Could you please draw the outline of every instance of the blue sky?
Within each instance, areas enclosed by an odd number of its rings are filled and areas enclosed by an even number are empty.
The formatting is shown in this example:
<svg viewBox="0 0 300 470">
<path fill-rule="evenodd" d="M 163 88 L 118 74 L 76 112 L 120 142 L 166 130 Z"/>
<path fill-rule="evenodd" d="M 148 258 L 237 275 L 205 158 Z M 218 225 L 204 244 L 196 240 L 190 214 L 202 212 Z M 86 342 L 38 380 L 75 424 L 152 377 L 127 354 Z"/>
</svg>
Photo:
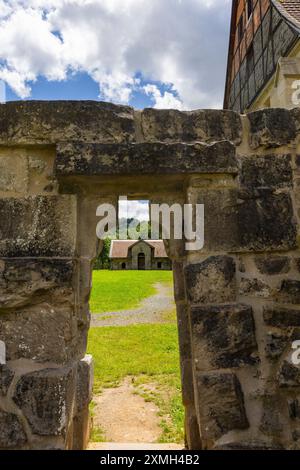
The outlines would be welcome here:
<svg viewBox="0 0 300 470">
<path fill-rule="evenodd" d="M 50 81 L 40 75 L 35 82 L 29 82 L 31 89 L 30 99 L 37 100 L 100 100 L 99 93 L 99 86 L 87 73 L 81 72 L 70 74 L 65 80 L 57 81 L 58 80 Z M 142 109 L 146 107 L 152 107 L 154 104 L 154 100 L 149 96 L 137 89 L 133 91 L 128 104 L 138 109 Z M 12 101 L 21 100 L 17 93 L 13 91 L 9 85 L 5 84 L 5 89 L 6 101 Z M 151 83 L 158 87 L 162 94 L 163 93 L 169 90 L 170 86 L 157 82 L 152 82 Z M 146 82 L 141 79 L 141 86 L 145 86 L 150 83 Z M 140 77 L 137 73 L 136 77 Z"/>
<path fill-rule="evenodd" d="M 222 107 L 227 55 L 231 0 L 0 0 L 0 79 L 6 83 L 6 100 L 27 99 L 83 99 L 102 100 L 131 105 L 137 108 L 152 106 L 158 108 L 192 109 Z"/>
</svg>

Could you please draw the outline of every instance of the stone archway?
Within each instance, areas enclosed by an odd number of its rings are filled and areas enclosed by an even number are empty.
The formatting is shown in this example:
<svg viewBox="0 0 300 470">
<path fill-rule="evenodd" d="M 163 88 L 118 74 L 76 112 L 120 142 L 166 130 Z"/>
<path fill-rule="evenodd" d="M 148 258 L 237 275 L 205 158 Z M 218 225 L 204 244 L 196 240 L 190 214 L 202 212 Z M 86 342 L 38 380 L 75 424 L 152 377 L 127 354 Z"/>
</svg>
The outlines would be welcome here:
<svg viewBox="0 0 300 470">
<path fill-rule="evenodd" d="M 300 265 L 297 238 L 299 228 L 299 160 L 298 156 L 300 119 L 298 111 L 264 110 L 242 117 L 230 111 L 201 111 L 187 112 L 147 110 L 139 112 L 130 108 L 91 102 L 23 102 L 0 105 L 0 341 L 5 342 L 7 363 L 0 366 L 0 448 L 80 449 L 85 447 L 88 427 L 88 405 L 91 398 L 92 376 L 92 360 L 85 356 L 89 317 L 88 301 L 91 287 L 91 267 L 99 246 L 95 235 L 97 206 L 103 202 L 116 205 L 119 194 L 141 197 L 160 203 L 205 204 L 205 245 L 202 251 L 186 252 L 183 241 L 172 240 L 165 243 L 173 266 L 179 333 L 183 396 L 186 413 L 186 436 L 189 449 L 244 448 L 299 448 L 299 368 L 291 362 L 292 342 L 299 338 Z"/>
</svg>

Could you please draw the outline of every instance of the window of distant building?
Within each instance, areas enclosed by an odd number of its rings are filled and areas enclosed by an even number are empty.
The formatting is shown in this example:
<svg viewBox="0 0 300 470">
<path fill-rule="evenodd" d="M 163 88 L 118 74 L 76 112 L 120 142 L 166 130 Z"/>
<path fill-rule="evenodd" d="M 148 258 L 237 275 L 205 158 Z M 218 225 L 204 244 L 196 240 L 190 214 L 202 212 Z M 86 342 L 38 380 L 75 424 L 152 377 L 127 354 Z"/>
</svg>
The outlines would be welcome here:
<svg viewBox="0 0 300 470">
<path fill-rule="evenodd" d="M 253 0 L 247 0 L 246 3 L 246 10 L 247 20 L 249 20 L 253 12 Z"/>
<path fill-rule="evenodd" d="M 243 15 L 242 15 L 238 23 L 238 28 L 237 26 L 238 34 L 238 42 L 240 43 L 243 37 L 244 30 L 243 19 Z"/>
<path fill-rule="evenodd" d="M 161 269 L 162 268 L 162 264 L 163 263 L 159 262 L 157 264 L 158 269 Z"/>
</svg>

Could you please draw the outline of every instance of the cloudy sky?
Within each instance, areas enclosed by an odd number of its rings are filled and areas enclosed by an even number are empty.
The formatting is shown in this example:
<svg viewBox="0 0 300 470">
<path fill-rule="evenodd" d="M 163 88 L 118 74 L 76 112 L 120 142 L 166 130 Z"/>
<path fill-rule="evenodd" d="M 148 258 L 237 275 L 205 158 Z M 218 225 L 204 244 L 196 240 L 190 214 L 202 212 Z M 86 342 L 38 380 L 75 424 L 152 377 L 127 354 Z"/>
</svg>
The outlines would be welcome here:
<svg viewBox="0 0 300 470">
<path fill-rule="evenodd" d="M 188 109 L 222 107 L 229 31 L 231 0 L 0 0 L 0 79 L 6 83 L 6 96 L 8 100 L 17 99 L 89 99 L 110 101 L 132 105 L 138 108 L 146 107 Z"/>
</svg>

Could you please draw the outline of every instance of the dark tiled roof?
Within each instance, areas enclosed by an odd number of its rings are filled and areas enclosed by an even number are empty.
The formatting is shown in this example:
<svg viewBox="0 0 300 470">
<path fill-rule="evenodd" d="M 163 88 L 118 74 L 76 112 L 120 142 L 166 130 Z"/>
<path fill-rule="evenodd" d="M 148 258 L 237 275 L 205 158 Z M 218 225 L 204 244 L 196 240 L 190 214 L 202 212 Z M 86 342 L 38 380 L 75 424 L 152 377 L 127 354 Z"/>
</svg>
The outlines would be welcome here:
<svg viewBox="0 0 300 470">
<path fill-rule="evenodd" d="M 300 0 L 272 0 L 272 2 L 279 12 L 280 13 L 284 16 L 287 21 L 293 25 L 300 31 Z"/>
<path fill-rule="evenodd" d="M 110 258 L 128 258 L 128 250 L 134 245 L 139 242 L 135 240 L 112 240 L 110 252 Z M 144 242 L 154 248 L 154 258 L 167 258 L 167 254 L 165 248 L 163 240 L 144 240 L 142 243 Z"/>
</svg>

